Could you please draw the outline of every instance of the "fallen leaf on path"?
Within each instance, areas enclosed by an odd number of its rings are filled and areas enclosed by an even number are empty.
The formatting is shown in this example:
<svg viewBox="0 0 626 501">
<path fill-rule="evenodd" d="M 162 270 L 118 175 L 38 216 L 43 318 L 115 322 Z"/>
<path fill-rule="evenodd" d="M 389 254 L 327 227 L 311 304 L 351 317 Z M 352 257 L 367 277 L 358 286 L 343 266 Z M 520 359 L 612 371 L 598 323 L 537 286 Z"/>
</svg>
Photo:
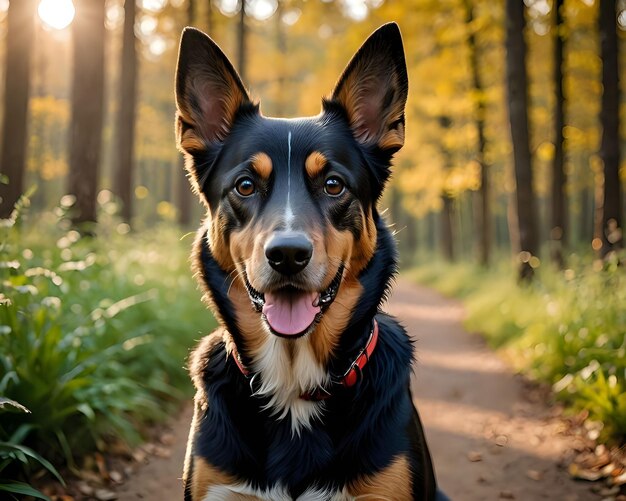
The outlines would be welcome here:
<svg viewBox="0 0 626 501">
<path fill-rule="evenodd" d="M 613 497 L 620 493 L 620 487 L 618 486 L 614 486 L 609 488 L 609 487 L 604 488 L 599 491 L 599 494 L 604 497 Z"/>
<path fill-rule="evenodd" d="M 587 469 L 582 467 L 575 463 L 572 463 L 568 468 L 569 475 L 575 478 L 588 481 L 596 481 L 602 478 L 602 471 L 598 470 Z"/>
<path fill-rule="evenodd" d="M 117 499 L 118 495 L 114 492 L 106 489 L 99 489 L 95 491 L 95 497 L 100 501 L 111 501 Z"/>
<path fill-rule="evenodd" d="M 78 489 L 82 494 L 86 496 L 90 496 L 94 493 L 94 489 L 91 486 L 84 482 L 79 482 L 77 485 Z"/>
<path fill-rule="evenodd" d="M 113 470 L 108 474 L 110 474 L 110 478 L 114 483 L 118 483 L 118 484 L 122 483 L 124 478 L 122 474 L 117 471 Z"/>
<path fill-rule="evenodd" d="M 500 499 L 515 499 L 515 494 L 514 496 L 513 492 L 506 490 L 502 491 L 501 491 L 499 495 Z"/>
<path fill-rule="evenodd" d="M 496 437 L 495 442 L 499 447 L 504 447 L 508 442 L 508 437 L 505 435 L 500 435 Z"/>
<path fill-rule="evenodd" d="M 95 453 L 94 457 L 97 468 L 100 475 L 102 479 L 108 480 L 109 478 L 109 473 L 106 464 L 106 462 L 102 454 L 98 453 Z"/>
<path fill-rule="evenodd" d="M 542 479 L 543 477 L 543 472 L 531 469 L 526 472 L 527 477 L 533 480 L 538 481 Z"/>
<path fill-rule="evenodd" d="M 614 477 L 611 482 L 614 486 L 615 485 L 619 486 L 626 485 L 626 472 L 622 472 L 619 476 Z"/>
<path fill-rule="evenodd" d="M 476 451 L 470 451 L 467 455 L 468 460 L 471 462 L 478 462 L 482 461 L 483 458 L 481 453 Z"/>
</svg>

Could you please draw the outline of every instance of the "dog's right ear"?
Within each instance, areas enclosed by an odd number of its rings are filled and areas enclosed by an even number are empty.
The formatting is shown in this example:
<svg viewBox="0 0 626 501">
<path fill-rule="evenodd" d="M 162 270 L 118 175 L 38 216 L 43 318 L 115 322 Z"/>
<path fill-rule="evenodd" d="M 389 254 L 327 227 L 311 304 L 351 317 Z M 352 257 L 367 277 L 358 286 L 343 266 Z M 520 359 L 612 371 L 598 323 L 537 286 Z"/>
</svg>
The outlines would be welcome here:
<svg viewBox="0 0 626 501">
<path fill-rule="evenodd" d="M 228 134 L 239 110 L 245 105 L 251 102 L 240 78 L 230 62 L 218 46 L 204 33 L 196 29 L 187 27 L 182 32 L 176 74 L 175 88 L 177 109 L 176 126 L 177 145 L 181 151 L 191 154 L 207 151 L 210 147 L 223 141 Z"/>
</svg>

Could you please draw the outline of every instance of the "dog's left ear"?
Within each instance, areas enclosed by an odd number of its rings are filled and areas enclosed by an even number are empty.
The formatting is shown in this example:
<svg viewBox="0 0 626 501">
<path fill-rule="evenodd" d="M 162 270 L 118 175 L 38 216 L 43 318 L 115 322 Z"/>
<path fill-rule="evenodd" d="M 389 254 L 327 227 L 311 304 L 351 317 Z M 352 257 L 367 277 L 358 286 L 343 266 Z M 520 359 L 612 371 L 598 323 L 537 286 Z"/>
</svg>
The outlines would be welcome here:
<svg viewBox="0 0 626 501">
<path fill-rule="evenodd" d="M 340 78 L 332 94 L 330 102 L 340 104 L 346 112 L 355 138 L 361 143 L 367 146 L 376 146 L 389 153 L 394 153 L 404 145 L 404 130 L 405 118 L 404 111 L 408 90 L 408 80 L 401 34 L 397 23 L 389 23 L 376 30 L 364 43 L 350 61 Z"/>
</svg>

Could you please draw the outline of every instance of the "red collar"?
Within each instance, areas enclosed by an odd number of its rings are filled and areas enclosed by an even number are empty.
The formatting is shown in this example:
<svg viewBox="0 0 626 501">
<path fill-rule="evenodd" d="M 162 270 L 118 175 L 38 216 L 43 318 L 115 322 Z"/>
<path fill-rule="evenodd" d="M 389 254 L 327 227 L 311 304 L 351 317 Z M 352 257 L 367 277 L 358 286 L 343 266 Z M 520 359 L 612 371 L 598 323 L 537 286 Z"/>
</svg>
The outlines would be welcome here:
<svg viewBox="0 0 626 501">
<path fill-rule="evenodd" d="M 363 369 L 371 357 L 377 345 L 379 329 L 377 321 L 373 318 L 372 323 L 372 329 L 369 337 L 367 343 L 342 377 L 339 382 L 344 388 L 349 388 L 355 385 L 359 380 Z M 317 389 L 304 393 L 300 396 L 303 400 L 314 401 L 324 400 L 330 397 L 331 393 L 327 390 L 323 388 L 317 388 Z M 232 354 L 235 362 L 241 372 L 246 378 L 250 378 L 251 372 L 243 363 L 235 345 L 233 345 Z"/>
</svg>

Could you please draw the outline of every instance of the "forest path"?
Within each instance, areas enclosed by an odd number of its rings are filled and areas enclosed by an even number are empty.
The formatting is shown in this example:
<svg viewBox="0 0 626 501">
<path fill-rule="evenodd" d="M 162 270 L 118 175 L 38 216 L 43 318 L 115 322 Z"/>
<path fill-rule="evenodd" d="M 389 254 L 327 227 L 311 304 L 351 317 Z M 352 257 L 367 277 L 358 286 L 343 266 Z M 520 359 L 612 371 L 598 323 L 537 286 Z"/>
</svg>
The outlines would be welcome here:
<svg viewBox="0 0 626 501">
<path fill-rule="evenodd" d="M 424 425 L 440 486 L 453 501 L 481 501 L 505 499 L 579 501 L 597 498 L 589 491 L 589 484 L 573 482 L 565 470 L 559 466 L 564 455 L 573 445 L 572 439 L 565 435 L 561 423 L 551 416 L 549 408 L 543 404 L 529 401 L 522 382 L 485 344 L 479 336 L 467 333 L 461 325 L 463 310 L 458 302 L 443 297 L 430 289 L 399 280 L 389 301 L 388 311 L 399 318 L 416 341 L 418 359 L 413 384 L 415 399 Z M 182 500 L 181 473 L 190 417 L 189 408 L 173 423 L 174 446 L 170 458 L 154 458 L 117 490 L 121 501 L 143 499 L 170 501 Z"/>
</svg>

